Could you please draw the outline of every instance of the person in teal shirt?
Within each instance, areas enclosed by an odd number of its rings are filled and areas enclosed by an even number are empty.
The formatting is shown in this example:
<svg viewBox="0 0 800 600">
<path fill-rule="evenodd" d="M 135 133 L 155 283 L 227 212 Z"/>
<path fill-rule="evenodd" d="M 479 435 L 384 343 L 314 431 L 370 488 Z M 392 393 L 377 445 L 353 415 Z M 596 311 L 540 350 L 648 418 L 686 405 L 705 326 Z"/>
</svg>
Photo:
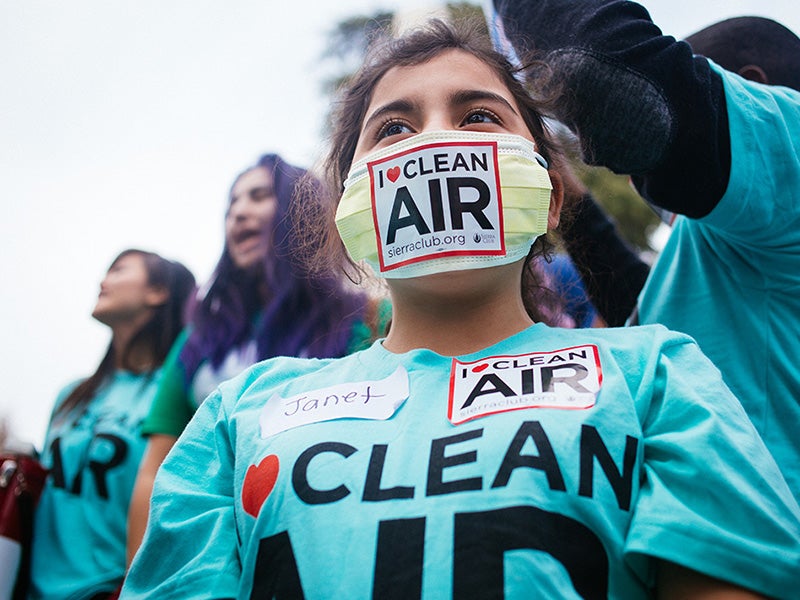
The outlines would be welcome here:
<svg viewBox="0 0 800 600">
<path fill-rule="evenodd" d="M 111 329 L 112 337 L 106 353 L 94 374 L 84 380 L 68 385 L 58 396 L 48 428 L 41 460 L 50 471 L 35 514 L 29 599 L 33 600 L 96 599 L 107 597 L 120 587 L 126 570 L 125 556 L 127 512 L 144 445 L 140 432 L 141 423 L 149 410 L 158 384 L 161 366 L 171 345 L 183 326 L 183 310 L 194 289 L 194 277 L 183 265 L 142 250 L 129 249 L 115 258 L 100 286 L 100 293 L 91 316 Z"/>
<path fill-rule="evenodd" d="M 338 359 L 276 358 L 261 362 L 221 385 L 200 407 L 156 476 L 149 529 L 126 579 L 121 598 L 608 598 L 695 597 L 699 592 L 782 597 L 793 595 L 800 554 L 800 511 L 774 461 L 717 370 L 689 337 L 655 326 L 626 329 L 560 329 L 542 323 L 527 291 L 538 284 L 528 264 L 549 249 L 546 231 L 557 226 L 563 197 L 559 152 L 542 119 L 545 104 L 531 97 L 511 66 L 477 30 L 434 22 L 377 46 L 343 92 L 333 124 L 321 203 L 329 228 L 314 230 L 326 243 L 321 258 L 363 260 L 387 282 L 394 316 L 387 335 L 365 350 Z M 313 196 L 302 205 L 318 215 Z"/>
<path fill-rule="evenodd" d="M 673 229 L 651 270 L 615 238 L 613 227 L 588 195 L 578 206 L 565 240 L 581 269 L 592 300 L 610 325 L 659 323 L 692 336 L 720 370 L 777 461 L 796 499 L 800 500 L 800 368 L 795 357 L 800 348 L 800 205 L 797 201 L 800 181 L 800 37 L 778 22 L 755 16 L 727 18 L 689 36 L 683 42 L 659 33 L 642 7 L 629 4 L 630 20 L 598 22 L 604 2 L 573 2 L 564 10 L 561 2 L 496 2 L 509 32 L 537 41 L 538 49 L 557 58 L 554 66 L 570 91 L 555 114 L 579 132 L 588 160 L 630 175 L 641 194 Z M 654 96 L 649 110 L 643 110 L 637 96 L 623 91 L 641 86 Z M 578 111 L 571 101 L 593 109 Z"/>
<path fill-rule="evenodd" d="M 309 242 L 295 226 L 292 204 L 298 190 L 318 185 L 306 170 L 289 164 L 275 154 L 265 154 L 235 178 L 230 191 L 225 218 L 225 244 L 209 286 L 190 308 L 189 325 L 174 345 L 164 365 L 164 373 L 151 410 L 143 422 L 142 431 L 149 439 L 134 492 L 129 516 L 128 561 L 134 556 L 145 530 L 153 481 L 159 466 L 203 400 L 220 383 L 260 360 L 275 356 L 336 357 L 368 346 L 387 326 L 392 313 L 388 301 L 364 293 L 331 273 L 306 267 L 300 259 Z"/>
</svg>

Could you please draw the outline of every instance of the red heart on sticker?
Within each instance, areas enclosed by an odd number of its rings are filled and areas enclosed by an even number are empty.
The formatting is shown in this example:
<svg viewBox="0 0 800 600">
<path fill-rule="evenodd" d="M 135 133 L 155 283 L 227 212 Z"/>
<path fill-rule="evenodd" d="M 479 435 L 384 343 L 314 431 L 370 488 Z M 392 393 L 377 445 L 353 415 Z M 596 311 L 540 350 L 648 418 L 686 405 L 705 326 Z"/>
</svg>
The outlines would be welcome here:
<svg viewBox="0 0 800 600">
<path fill-rule="evenodd" d="M 388 179 L 392 182 L 394 182 L 399 178 L 400 174 L 400 168 L 396 166 L 387 170 L 387 175 Z"/>
<path fill-rule="evenodd" d="M 242 502 L 244 510 L 253 517 L 257 517 L 263 504 L 275 486 L 279 471 L 279 458 L 275 455 L 268 455 L 257 465 L 252 465 L 248 468 L 244 479 L 242 493 Z"/>
<path fill-rule="evenodd" d="M 485 364 L 478 365 L 472 368 L 473 373 L 479 373 L 483 371 L 489 367 L 488 363 L 483 363 Z"/>
</svg>

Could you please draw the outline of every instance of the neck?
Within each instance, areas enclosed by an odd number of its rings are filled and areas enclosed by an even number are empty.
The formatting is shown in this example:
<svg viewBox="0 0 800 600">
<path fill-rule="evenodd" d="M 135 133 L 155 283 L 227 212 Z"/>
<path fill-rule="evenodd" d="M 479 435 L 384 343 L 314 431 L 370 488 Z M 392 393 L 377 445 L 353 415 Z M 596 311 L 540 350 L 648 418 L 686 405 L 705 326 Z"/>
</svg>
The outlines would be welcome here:
<svg viewBox="0 0 800 600">
<path fill-rule="evenodd" d="M 133 347 L 129 347 L 136 333 L 143 327 L 148 319 L 144 319 L 143 322 L 135 321 L 116 324 L 112 326 L 112 345 L 114 349 L 115 363 L 115 369 L 120 369 L 127 368 L 138 372 L 153 368 L 155 360 L 151 349 L 139 344 Z M 126 350 L 128 350 L 127 362 L 123 365 L 123 360 Z"/>
<path fill-rule="evenodd" d="M 383 345 L 390 351 L 400 353 L 419 348 L 427 348 L 445 356 L 454 356 L 472 353 L 492 345 L 529 327 L 533 322 L 526 312 L 521 298 L 520 277 L 504 279 L 514 281 L 517 285 L 502 284 L 503 267 L 499 267 L 497 272 L 500 277 L 475 277 L 474 270 L 431 276 L 441 279 L 436 282 L 428 281 L 423 293 L 419 291 L 411 280 L 398 280 L 390 284 L 393 306 L 392 325 Z"/>
</svg>

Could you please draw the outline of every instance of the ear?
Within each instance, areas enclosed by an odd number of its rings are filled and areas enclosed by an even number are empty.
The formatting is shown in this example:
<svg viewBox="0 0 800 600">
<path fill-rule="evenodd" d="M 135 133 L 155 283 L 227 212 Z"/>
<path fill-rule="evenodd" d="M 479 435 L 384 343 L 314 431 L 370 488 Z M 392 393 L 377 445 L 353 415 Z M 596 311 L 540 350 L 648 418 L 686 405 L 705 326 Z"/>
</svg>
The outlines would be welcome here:
<svg viewBox="0 0 800 600">
<path fill-rule="evenodd" d="M 769 84 L 768 78 L 764 70 L 759 66 L 750 64 L 742 67 L 738 70 L 738 74 L 749 80 L 764 84 Z"/>
<path fill-rule="evenodd" d="M 156 307 L 165 304 L 169 298 L 169 290 L 165 287 L 148 287 L 148 288 L 145 294 L 145 302 L 148 307 Z"/>
<path fill-rule="evenodd" d="M 564 198 L 564 184 L 560 174 L 554 170 L 548 170 L 552 186 L 548 216 L 548 230 L 553 230 L 558 227 Z"/>
</svg>

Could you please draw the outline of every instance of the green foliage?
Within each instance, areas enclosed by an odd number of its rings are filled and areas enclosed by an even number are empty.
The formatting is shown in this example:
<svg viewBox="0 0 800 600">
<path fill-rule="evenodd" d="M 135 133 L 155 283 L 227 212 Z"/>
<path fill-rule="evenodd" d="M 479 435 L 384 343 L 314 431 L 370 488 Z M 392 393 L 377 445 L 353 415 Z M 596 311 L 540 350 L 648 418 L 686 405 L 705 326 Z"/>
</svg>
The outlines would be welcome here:
<svg viewBox="0 0 800 600">
<path fill-rule="evenodd" d="M 379 11 L 369 15 L 356 15 L 345 19 L 337 24 L 329 33 L 322 61 L 331 67 L 332 74 L 323 78 L 322 91 L 327 95 L 332 95 L 360 66 L 370 44 L 375 40 L 391 32 L 396 22 L 396 13 L 392 11 Z M 488 28 L 486 28 L 482 10 L 478 4 L 463 1 L 446 3 L 445 8 L 448 18 L 452 20 L 470 19 L 483 26 L 488 36 Z"/>
<path fill-rule="evenodd" d="M 448 2 L 446 7 L 449 18 L 455 21 L 463 19 L 470 19 L 477 23 L 481 24 L 487 35 L 489 34 L 486 24 L 482 8 L 476 4 L 468 2 Z"/>
<path fill-rule="evenodd" d="M 363 60 L 370 43 L 390 30 L 394 19 L 394 12 L 379 11 L 371 15 L 354 16 L 339 22 L 329 34 L 325 52 L 322 58 L 325 63 L 332 66 L 332 74 L 324 78 L 322 85 L 323 94 L 331 95 L 358 69 Z"/>
<path fill-rule="evenodd" d="M 576 165 L 575 170 L 579 177 L 590 190 L 597 201 L 615 221 L 622 237 L 639 250 L 644 251 L 652 250 L 649 240 L 649 235 L 660 222 L 659 218 L 634 189 L 627 176 L 618 175 L 605 168 L 582 165 Z"/>
</svg>

